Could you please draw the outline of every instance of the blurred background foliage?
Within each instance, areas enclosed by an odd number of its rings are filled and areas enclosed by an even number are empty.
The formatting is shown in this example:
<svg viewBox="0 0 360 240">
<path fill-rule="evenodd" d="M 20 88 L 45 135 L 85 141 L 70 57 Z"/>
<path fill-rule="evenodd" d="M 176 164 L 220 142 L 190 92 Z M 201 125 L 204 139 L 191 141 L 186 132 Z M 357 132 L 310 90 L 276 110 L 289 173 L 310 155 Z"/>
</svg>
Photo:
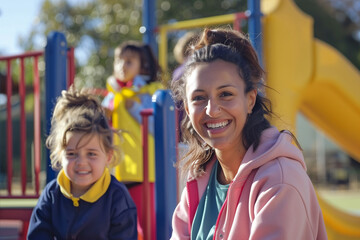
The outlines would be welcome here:
<svg viewBox="0 0 360 240">
<path fill-rule="evenodd" d="M 76 77 L 75 82 L 78 87 L 92 87 L 103 88 L 107 77 L 112 74 L 113 51 L 116 46 L 126 40 L 142 40 L 142 36 L 139 30 L 142 25 L 142 8 L 143 0 L 90 0 L 75 4 L 70 3 L 66 0 L 44 0 L 37 19 L 30 32 L 20 37 L 19 42 L 24 51 L 42 49 L 46 43 L 46 36 L 52 31 L 60 31 L 64 33 L 69 46 L 75 47 L 76 65 Z M 294 0 L 298 7 L 314 18 L 314 36 L 328 43 L 340 51 L 358 68 L 360 68 L 360 0 L 344 0 L 340 1 L 326 0 Z M 174 22 L 239 12 L 247 10 L 247 0 L 181 0 L 157 0 L 156 15 L 158 25 Z M 170 35 L 169 54 L 170 66 L 176 65 L 172 56 L 172 48 L 177 39 L 182 33 Z"/>
</svg>

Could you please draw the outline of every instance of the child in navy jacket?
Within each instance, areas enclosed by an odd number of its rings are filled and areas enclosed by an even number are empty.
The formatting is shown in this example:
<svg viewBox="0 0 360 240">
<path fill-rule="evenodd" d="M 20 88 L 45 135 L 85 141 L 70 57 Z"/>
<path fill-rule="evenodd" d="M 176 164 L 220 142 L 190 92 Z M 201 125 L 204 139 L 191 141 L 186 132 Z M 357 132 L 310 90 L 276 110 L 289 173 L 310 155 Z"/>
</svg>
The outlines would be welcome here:
<svg viewBox="0 0 360 240">
<path fill-rule="evenodd" d="M 60 170 L 57 179 L 49 182 L 43 191 L 36 206 L 33 211 L 30 221 L 27 239 L 137 239 L 137 215 L 135 205 L 123 183 L 118 182 L 109 172 L 109 168 L 117 164 L 117 150 L 113 143 L 114 130 L 109 125 L 99 101 L 90 95 L 71 89 L 67 91 L 63 91 L 56 104 L 51 123 L 51 131 L 46 143 L 51 153 L 50 157 L 53 169 Z"/>
</svg>

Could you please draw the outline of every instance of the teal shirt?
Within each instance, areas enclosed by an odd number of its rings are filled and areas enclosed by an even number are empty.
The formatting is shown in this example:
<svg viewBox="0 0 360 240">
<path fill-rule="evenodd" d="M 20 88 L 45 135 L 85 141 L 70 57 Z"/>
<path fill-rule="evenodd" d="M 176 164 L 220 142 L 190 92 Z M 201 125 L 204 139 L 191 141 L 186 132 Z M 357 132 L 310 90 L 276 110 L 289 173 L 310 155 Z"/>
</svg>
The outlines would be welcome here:
<svg viewBox="0 0 360 240">
<path fill-rule="evenodd" d="M 212 170 L 207 187 L 200 201 L 196 212 L 194 218 L 191 231 L 191 240 L 212 240 L 215 231 L 215 227 L 218 216 L 226 197 L 229 185 L 221 185 L 217 180 L 218 160 L 214 165 Z"/>
</svg>

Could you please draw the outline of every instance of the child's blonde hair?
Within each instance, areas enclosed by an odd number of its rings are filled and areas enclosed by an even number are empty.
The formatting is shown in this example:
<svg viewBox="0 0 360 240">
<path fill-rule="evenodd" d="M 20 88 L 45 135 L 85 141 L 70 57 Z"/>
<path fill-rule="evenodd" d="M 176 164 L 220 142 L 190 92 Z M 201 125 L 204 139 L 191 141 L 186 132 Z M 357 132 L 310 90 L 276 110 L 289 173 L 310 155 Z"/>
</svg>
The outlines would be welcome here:
<svg viewBox="0 0 360 240">
<path fill-rule="evenodd" d="M 60 170 L 62 167 L 62 153 L 65 149 L 67 145 L 67 140 L 66 135 L 70 132 L 80 132 L 87 136 L 98 135 L 100 139 L 101 146 L 106 154 L 113 152 L 109 167 L 115 166 L 119 161 L 119 152 L 117 146 L 114 145 L 114 133 L 118 134 L 118 132 L 111 128 L 106 117 L 103 109 L 98 99 L 94 96 L 83 91 L 78 91 L 72 87 L 67 91 L 62 91 L 62 96 L 58 97 L 51 121 L 51 127 L 50 134 L 45 142 L 50 151 L 51 165 L 54 170 Z"/>
</svg>

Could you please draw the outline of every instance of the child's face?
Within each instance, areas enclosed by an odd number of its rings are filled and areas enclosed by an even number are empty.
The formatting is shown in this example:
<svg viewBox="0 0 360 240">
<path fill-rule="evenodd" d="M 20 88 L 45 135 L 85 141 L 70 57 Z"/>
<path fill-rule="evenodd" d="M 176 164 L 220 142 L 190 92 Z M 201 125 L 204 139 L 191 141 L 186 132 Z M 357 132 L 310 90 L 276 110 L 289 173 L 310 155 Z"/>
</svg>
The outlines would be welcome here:
<svg viewBox="0 0 360 240">
<path fill-rule="evenodd" d="M 141 62 L 139 54 L 136 53 L 131 51 L 126 51 L 122 53 L 120 57 L 116 57 L 114 61 L 114 76 L 118 79 L 123 82 L 127 82 L 133 80 L 136 75 L 140 74 L 141 66 Z"/>
<path fill-rule="evenodd" d="M 66 175 L 71 180 L 71 191 L 74 196 L 80 196 L 86 192 L 102 175 L 106 167 L 110 162 L 112 155 L 108 153 L 105 153 L 100 141 L 100 136 L 96 134 L 88 135 L 84 135 L 84 133 L 78 132 L 71 132 L 67 134 L 67 144 L 62 157 L 62 165 Z"/>
</svg>

